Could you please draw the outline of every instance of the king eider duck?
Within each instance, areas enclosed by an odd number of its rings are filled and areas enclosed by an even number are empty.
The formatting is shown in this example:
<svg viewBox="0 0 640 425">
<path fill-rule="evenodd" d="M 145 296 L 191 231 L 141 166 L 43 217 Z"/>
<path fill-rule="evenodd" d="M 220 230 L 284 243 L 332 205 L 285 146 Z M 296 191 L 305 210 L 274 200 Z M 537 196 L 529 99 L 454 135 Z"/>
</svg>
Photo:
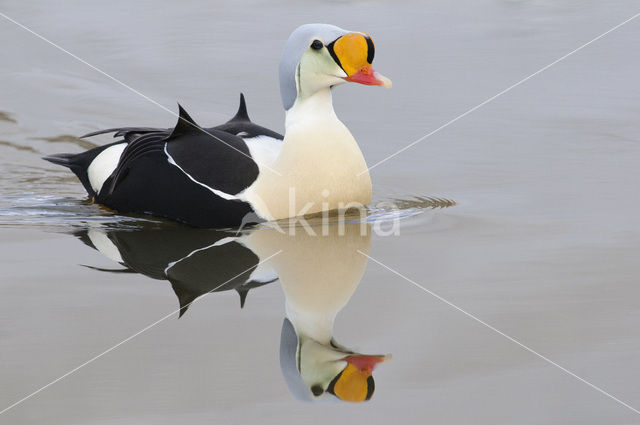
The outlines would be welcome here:
<svg viewBox="0 0 640 425">
<path fill-rule="evenodd" d="M 211 128 L 202 128 L 179 105 L 179 120 L 173 129 L 129 127 L 94 132 L 85 136 L 114 132 L 121 140 L 77 154 L 58 154 L 45 157 L 48 161 L 71 168 L 94 201 L 120 213 L 141 213 L 168 218 L 198 227 L 215 227 L 236 226 L 247 222 L 246 217 L 255 217 L 259 220 L 275 220 L 369 204 L 372 192 L 371 181 L 364 158 L 353 136 L 335 114 L 332 103 L 331 88 L 346 81 L 369 85 L 391 86 L 391 81 L 373 69 L 374 45 L 369 34 L 349 31 L 328 24 L 307 24 L 296 29 L 285 44 L 279 67 L 281 96 L 286 115 L 284 136 L 249 121 L 243 98 L 238 114 L 226 124 Z"/>
</svg>

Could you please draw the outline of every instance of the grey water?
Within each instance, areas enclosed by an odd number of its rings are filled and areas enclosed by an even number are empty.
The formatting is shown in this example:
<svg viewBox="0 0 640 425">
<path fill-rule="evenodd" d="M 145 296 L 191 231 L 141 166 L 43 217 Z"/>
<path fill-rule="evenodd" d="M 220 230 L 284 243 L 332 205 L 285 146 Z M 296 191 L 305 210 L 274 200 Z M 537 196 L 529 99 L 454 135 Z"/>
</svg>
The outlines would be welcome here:
<svg viewBox="0 0 640 425">
<path fill-rule="evenodd" d="M 171 127 L 176 117 L 0 15 L 0 411 L 192 301 L 179 319 L 176 313 L 1 415 L 0 424 L 348 423 L 457 424 L 640 424 L 639 414 L 480 323 L 473 316 L 632 407 L 640 410 L 640 196 L 640 48 L 640 19 L 633 20 L 371 170 L 374 189 L 373 216 L 389 217 L 374 205 L 392 199 L 401 206 L 399 234 L 309 238 L 257 229 L 244 234 L 187 228 L 150 217 L 124 217 L 88 202 L 82 187 L 69 171 L 40 160 L 46 154 L 80 151 L 112 140 L 107 136 L 79 140 L 79 135 L 103 128 L 133 125 Z M 352 132 L 371 166 L 640 12 L 640 2 L 516 0 L 271 2 L 29 1 L 2 0 L 0 12 L 171 110 L 179 102 L 203 125 L 217 125 L 234 115 L 240 91 L 246 95 L 252 120 L 282 133 L 284 119 L 277 82 L 277 67 L 283 43 L 294 28 L 302 23 L 325 22 L 371 34 L 376 46 L 375 68 L 395 82 L 392 90 L 344 84 L 334 90 L 335 111 Z M 316 401 L 299 401 L 281 362 L 287 356 L 283 348 L 285 316 L 304 315 L 293 325 L 302 330 L 307 320 L 337 315 L 327 330 L 345 351 L 393 356 L 374 369 L 375 392 L 367 403 L 347 403 L 328 393 Z M 259 279 L 234 278 L 244 267 L 281 249 L 283 253 Z"/>
</svg>

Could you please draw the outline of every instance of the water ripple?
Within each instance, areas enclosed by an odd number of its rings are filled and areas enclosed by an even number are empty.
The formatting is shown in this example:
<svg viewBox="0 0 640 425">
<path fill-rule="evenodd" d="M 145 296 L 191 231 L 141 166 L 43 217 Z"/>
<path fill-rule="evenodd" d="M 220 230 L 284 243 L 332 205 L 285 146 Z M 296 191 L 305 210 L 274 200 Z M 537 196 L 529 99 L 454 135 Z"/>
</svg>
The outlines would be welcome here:
<svg viewBox="0 0 640 425">
<path fill-rule="evenodd" d="M 98 225 L 105 226 L 130 227 L 143 222 L 156 222 L 153 217 L 136 217 L 119 215 L 112 211 L 87 201 L 70 198 L 62 198 L 51 196 L 34 196 L 8 196 L 0 197 L 0 227 L 20 227 L 24 226 L 35 227 L 84 227 Z"/>
</svg>

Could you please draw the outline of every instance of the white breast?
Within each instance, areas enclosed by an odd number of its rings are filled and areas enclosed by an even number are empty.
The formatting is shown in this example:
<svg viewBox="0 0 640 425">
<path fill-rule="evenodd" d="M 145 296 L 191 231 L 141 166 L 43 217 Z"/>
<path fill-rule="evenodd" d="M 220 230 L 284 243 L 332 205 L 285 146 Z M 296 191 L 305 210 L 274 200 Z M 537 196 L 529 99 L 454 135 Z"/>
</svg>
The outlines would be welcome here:
<svg viewBox="0 0 640 425">
<path fill-rule="evenodd" d="M 260 172 L 258 178 L 242 195 L 252 206 L 258 215 L 269 220 L 279 219 L 330 210 L 366 205 L 371 201 L 371 181 L 364 158 L 355 140 L 347 128 L 336 116 L 331 103 L 331 94 L 328 87 L 303 100 L 298 99 L 292 108 L 287 111 L 285 137 L 276 159 L 271 160 L 269 169 Z"/>
</svg>

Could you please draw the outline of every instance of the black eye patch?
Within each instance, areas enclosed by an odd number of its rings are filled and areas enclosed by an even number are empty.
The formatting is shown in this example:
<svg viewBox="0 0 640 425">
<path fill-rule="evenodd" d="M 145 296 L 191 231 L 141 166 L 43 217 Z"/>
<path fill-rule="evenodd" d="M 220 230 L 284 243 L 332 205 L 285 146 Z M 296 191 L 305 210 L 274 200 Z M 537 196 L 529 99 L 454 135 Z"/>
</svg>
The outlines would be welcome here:
<svg viewBox="0 0 640 425">
<path fill-rule="evenodd" d="M 375 48 L 372 39 L 368 36 L 366 36 L 365 39 L 367 43 L 368 50 L 367 57 L 367 61 L 370 65 L 371 64 L 374 58 L 375 52 Z"/>
</svg>

